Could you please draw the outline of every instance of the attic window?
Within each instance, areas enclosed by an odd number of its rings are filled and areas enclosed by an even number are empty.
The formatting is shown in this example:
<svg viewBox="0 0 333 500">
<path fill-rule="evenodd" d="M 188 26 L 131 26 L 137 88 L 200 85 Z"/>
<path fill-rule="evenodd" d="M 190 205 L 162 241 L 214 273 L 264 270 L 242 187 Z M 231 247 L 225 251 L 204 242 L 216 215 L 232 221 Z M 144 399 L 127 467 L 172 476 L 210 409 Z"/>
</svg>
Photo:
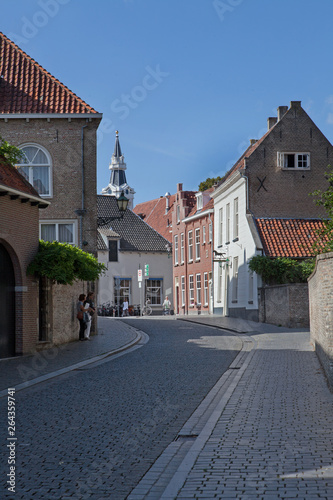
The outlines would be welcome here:
<svg viewBox="0 0 333 500">
<path fill-rule="evenodd" d="M 295 170 L 299 169 L 302 170 L 306 169 L 310 169 L 310 153 L 298 152 L 297 153 L 291 152 L 278 152 L 277 162 L 279 167 L 285 169 L 291 169 Z"/>
<path fill-rule="evenodd" d="M 202 194 L 201 194 L 197 196 L 197 210 L 201 210 L 203 207 L 203 198 Z"/>
</svg>

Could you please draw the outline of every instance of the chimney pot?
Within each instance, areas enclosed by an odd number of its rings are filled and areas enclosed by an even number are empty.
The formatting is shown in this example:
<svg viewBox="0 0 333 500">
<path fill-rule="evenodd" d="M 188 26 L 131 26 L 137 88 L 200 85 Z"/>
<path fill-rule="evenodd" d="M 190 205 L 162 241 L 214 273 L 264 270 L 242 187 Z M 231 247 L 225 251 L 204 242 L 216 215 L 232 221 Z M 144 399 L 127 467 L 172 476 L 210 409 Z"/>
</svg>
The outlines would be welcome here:
<svg viewBox="0 0 333 500">
<path fill-rule="evenodd" d="M 278 117 L 270 117 L 267 119 L 267 123 L 268 129 L 269 130 L 276 124 L 278 119 L 276 118 Z"/>
<path fill-rule="evenodd" d="M 279 122 L 283 116 L 288 110 L 288 106 L 279 106 L 277 109 L 277 116 L 278 114 L 277 121 Z"/>
<path fill-rule="evenodd" d="M 182 183 L 178 183 L 177 186 L 177 192 L 184 190 L 183 189 L 183 184 Z"/>
</svg>

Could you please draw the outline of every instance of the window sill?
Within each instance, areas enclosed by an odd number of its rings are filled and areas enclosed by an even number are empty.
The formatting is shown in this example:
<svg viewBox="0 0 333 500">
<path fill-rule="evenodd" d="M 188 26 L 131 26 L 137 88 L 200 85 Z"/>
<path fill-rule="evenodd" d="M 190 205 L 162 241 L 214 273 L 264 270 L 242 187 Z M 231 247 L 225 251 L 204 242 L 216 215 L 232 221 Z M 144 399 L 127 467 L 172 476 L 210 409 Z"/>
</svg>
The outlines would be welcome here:
<svg viewBox="0 0 333 500">
<path fill-rule="evenodd" d="M 230 243 L 230 241 L 229 241 L 225 243 L 225 245 L 229 245 Z"/>
<path fill-rule="evenodd" d="M 201 258 L 198 258 L 194 261 L 196 262 L 200 262 Z"/>
<path fill-rule="evenodd" d="M 300 168 L 296 167 L 281 167 L 280 166 L 281 170 L 288 171 L 309 171 L 312 169 L 309 167 L 301 167 L 303 168 L 299 167 Z"/>
<path fill-rule="evenodd" d="M 248 303 L 249 304 L 253 304 L 254 303 L 253 300 L 249 300 Z"/>
<path fill-rule="evenodd" d="M 233 300 L 230 302 L 235 303 L 236 303 L 237 305 L 238 301 L 239 300 Z"/>
<path fill-rule="evenodd" d="M 239 240 L 238 236 L 237 238 L 233 239 L 233 243 L 234 242 L 240 241 Z"/>
</svg>

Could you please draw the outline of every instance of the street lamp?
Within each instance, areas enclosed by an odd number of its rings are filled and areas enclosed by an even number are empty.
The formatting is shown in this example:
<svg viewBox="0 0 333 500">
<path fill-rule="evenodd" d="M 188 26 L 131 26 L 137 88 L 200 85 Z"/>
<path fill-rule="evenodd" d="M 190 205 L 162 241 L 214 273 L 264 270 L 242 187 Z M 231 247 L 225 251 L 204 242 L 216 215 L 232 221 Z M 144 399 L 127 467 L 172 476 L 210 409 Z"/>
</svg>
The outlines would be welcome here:
<svg viewBox="0 0 333 500">
<path fill-rule="evenodd" d="M 116 199 L 117 203 L 118 209 L 121 214 L 120 216 L 106 217 L 98 217 L 98 225 L 105 225 L 115 220 L 122 220 L 127 209 L 128 204 L 130 200 L 126 198 L 124 194 L 124 191 L 122 191 L 120 196 Z"/>
<path fill-rule="evenodd" d="M 170 243 L 168 243 L 165 245 L 167 252 L 168 258 L 172 257 L 171 256 L 170 253 L 171 251 L 171 247 Z"/>
</svg>

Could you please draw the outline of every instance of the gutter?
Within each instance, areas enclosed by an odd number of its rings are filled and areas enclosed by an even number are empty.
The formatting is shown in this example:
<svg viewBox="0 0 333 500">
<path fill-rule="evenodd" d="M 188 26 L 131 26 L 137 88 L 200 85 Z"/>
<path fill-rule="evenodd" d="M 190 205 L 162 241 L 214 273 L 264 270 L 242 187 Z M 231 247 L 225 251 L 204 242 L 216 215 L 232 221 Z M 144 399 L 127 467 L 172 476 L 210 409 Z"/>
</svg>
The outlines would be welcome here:
<svg viewBox="0 0 333 500">
<path fill-rule="evenodd" d="M 2 184 L 0 184 L 0 192 L 11 195 L 17 196 L 22 200 L 28 200 L 33 203 L 37 205 L 40 209 L 47 208 L 50 204 L 51 202 L 43 199 L 39 197 L 14 189 Z"/>
</svg>

